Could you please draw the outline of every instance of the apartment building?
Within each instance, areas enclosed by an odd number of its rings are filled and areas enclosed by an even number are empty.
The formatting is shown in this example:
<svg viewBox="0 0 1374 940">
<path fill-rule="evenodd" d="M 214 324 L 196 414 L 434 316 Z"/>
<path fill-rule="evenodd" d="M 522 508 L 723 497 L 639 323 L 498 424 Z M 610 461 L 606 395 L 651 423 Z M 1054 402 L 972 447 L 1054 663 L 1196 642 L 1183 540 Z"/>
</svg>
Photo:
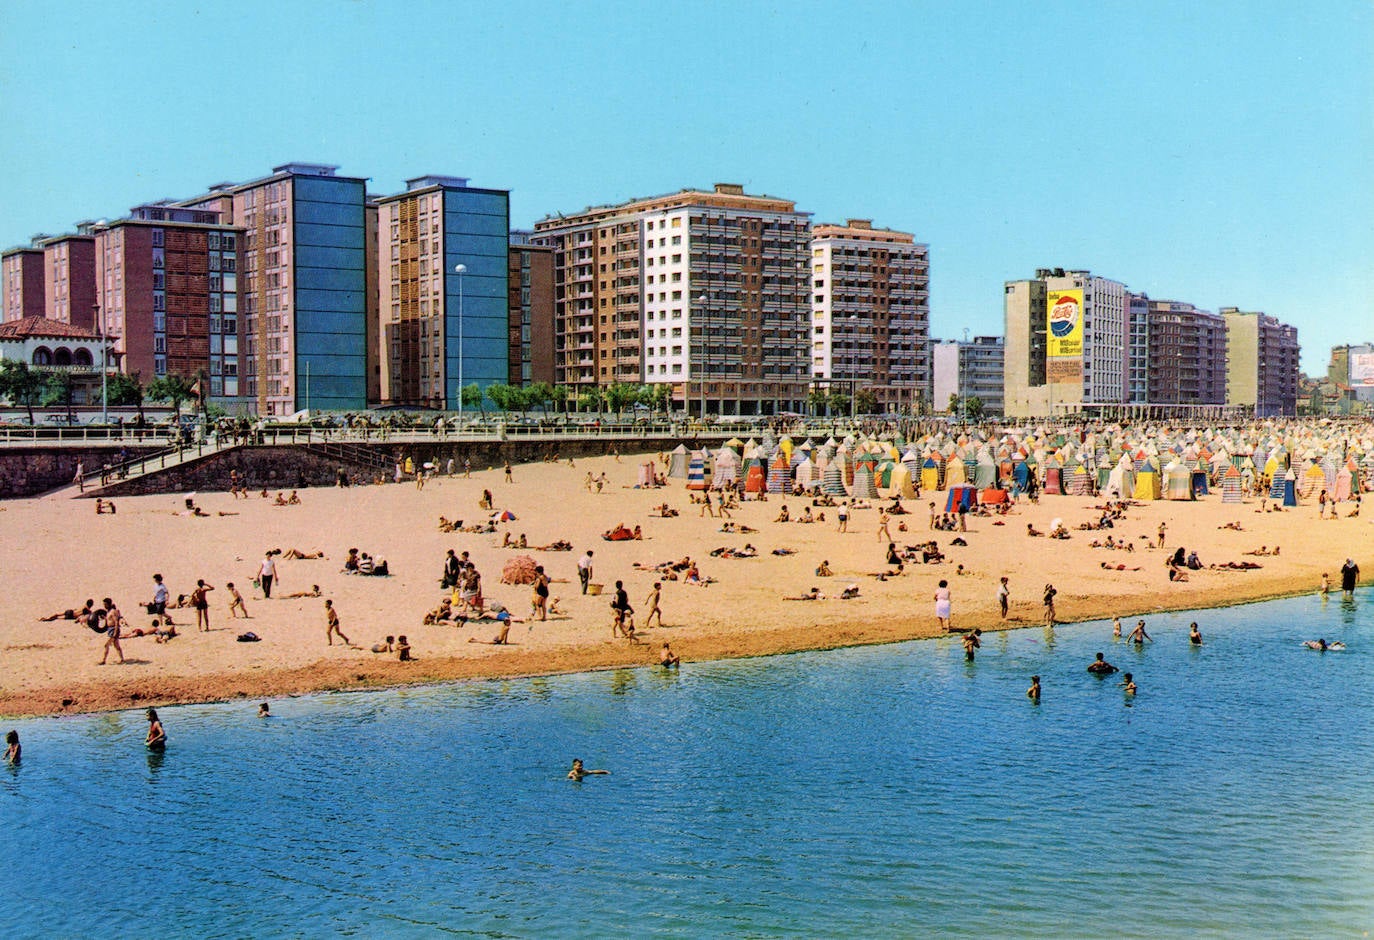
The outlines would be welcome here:
<svg viewBox="0 0 1374 940">
<path fill-rule="evenodd" d="M 430 175 L 410 179 L 404 192 L 378 199 L 378 245 L 380 402 L 443 409 L 461 409 L 460 389 L 476 383 L 480 388 L 507 381 L 509 362 L 509 192 L 471 187 L 468 178 Z"/>
<path fill-rule="evenodd" d="M 0 280 L 3 284 L 3 306 L 0 310 L 0 322 L 10 322 L 31 317 L 46 317 L 44 251 L 37 247 L 18 247 L 5 251 L 0 257 Z"/>
<path fill-rule="evenodd" d="M 96 328 L 95 319 L 96 290 L 95 286 L 94 239 L 90 232 L 91 222 L 82 222 L 77 225 L 77 234 L 67 234 L 44 240 L 41 244 L 44 256 L 45 298 L 45 318 L 92 329 Z"/>
<path fill-rule="evenodd" d="M 550 246 L 531 244 L 531 232 L 511 231 L 508 253 L 508 371 L 510 384 L 525 386 L 539 382 L 551 385 L 556 383 L 554 348 L 554 251 Z"/>
<path fill-rule="evenodd" d="M 300 409 L 360 409 L 366 406 L 368 282 L 366 196 L 364 179 L 337 175 L 337 166 L 293 162 L 274 168 L 270 176 L 239 184 L 214 183 L 207 193 L 176 205 L 218 211 L 222 222 L 243 231 L 240 389 L 263 415 L 288 415 Z"/>
<path fill-rule="evenodd" d="M 1150 299 L 1146 293 L 1128 292 L 1126 298 L 1128 344 L 1126 367 L 1126 401 L 1130 404 L 1145 404 L 1149 402 L 1150 310 Z"/>
<path fill-rule="evenodd" d="M 1166 300 L 1153 300 L 1148 302 L 1147 403 L 1162 405 L 1222 405 L 1226 404 L 1227 332 L 1224 317 L 1197 308 L 1189 303 Z"/>
<path fill-rule="evenodd" d="M 982 404 L 982 415 L 1000 415 L 1004 413 L 1004 376 L 1005 350 L 1003 338 L 999 336 L 974 336 L 971 341 L 959 344 L 959 381 L 961 397 L 978 399 Z"/>
<path fill-rule="evenodd" d="M 1086 272 L 1047 268 L 1037 270 L 1035 278 L 1005 283 L 1004 290 L 1005 341 L 1004 392 L 1005 414 L 1014 417 L 1040 416 L 1125 403 L 1127 391 L 1127 305 L 1125 284 Z"/>
<path fill-rule="evenodd" d="M 1300 348 L 1297 329 L 1261 312 L 1246 312 L 1234 307 L 1223 307 L 1219 312 L 1226 324 L 1228 353 L 1226 380 L 1226 404 L 1246 409 L 1261 417 L 1296 414 Z"/>
<path fill-rule="evenodd" d="M 851 395 L 862 389 L 872 392 L 881 412 L 914 410 L 932 395 L 932 363 L 929 330 L 929 248 L 916 242 L 912 234 L 873 227 L 870 219 L 850 219 L 844 224 L 819 224 L 813 228 L 811 242 L 811 377 L 816 387 L 827 390 L 837 386 Z"/>
<path fill-rule="evenodd" d="M 179 207 L 166 203 L 133 207 L 130 217 L 94 227 L 95 273 L 100 319 L 128 373 L 139 375 L 145 383 L 169 375 L 179 375 L 192 382 L 200 380 L 209 399 L 230 408 L 241 404 L 240 272 L 243 265 L 243 230 L 222 223 L 220 211 Z"/>
<path fill-rule="evenodd" d="M 619 383 L 669 384 L 675 405 L 698 413 L 763 414 L 802 409 L 810 382 L 809 217 L 788 200 L 746 194 L 738 184 L 717 184 L 711 192 L 692 189 L 540 220 L 535 227 L 535 240 L 554 249 L 555 367 L 558 383 L 580 392 Z"/>
</svg>

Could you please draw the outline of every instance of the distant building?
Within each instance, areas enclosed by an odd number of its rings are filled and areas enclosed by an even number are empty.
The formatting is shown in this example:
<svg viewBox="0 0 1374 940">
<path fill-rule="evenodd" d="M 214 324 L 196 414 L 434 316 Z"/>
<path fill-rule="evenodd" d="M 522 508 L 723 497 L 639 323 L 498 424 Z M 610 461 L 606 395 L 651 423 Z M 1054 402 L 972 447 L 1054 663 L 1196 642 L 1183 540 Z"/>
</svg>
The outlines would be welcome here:
<svg viewBox="0 0 1374 940">
<path fill-rule="evenodd" d="M 90 223 L 79 223 L 77 234 L 66 234 L 43 241 L 45 289 L 45 318 L 94 329 L 96 294 L 94 240 L 86 229 Z"/>
<path fill-rule="evenodd" d="M 1192 304 L 1166 300 L 1148 301 L 1147 402 L 1159 405 L 1226 405 L 1227 348 L 1227 326 L 1222 316 L 1195 308 Z"/>
<path fill-rule="evenodd" d="M 122 359 L 124 371 L 139 375 L 145 384 L 157 378 L 178 374 L 192 384 L 204 377 L 207 397 L 229 408 L 240 403 L 241 361 L 240 300 L 238 273 L 243 265 L 243 231 L 222 223 L 220 211 L 156 204 L 134 207 L 129 218 L 99 225 L 94 228 L 95 270 L 101 329 L 116 337 L 115 349 Z"/>
<path fill-rule="evenodd" d="M 75 406 L 100 402 L 101 339 L 98 333 L 87 328 L 41 317 L 26 317 L 0 323 L 0 360 L 20 361 L 37 370 L 68 372 L 73 378 L 73 402 Z M 110 372 L 117 371 L 117 358 L 111 349 L 108 354 L 107 367 Z"/>
<path fill-rule="evenodd" d="M 811 232 L 811 375 L 817 387 L 829 390 L 832 383 L 849 395 L 861 389 L 872 392 L 881 412 L 913 411 L 919 403 L 928 401 L 931 394 L 931 368 L 929 328 L 929 249 L 908 233 L 873 228 L 870 220 L 851 219 L 844 225 L 819 224 Z"/>
<path fill-rule="evenodd" d="M 959 380 L 961 398 L 976 398 L 982 403 L 982 415 L 1002 415 L 1004 411 L 1004 342 L 1001 336 L 975 336 L 970 343 L 959 343 Z"/>
<path fill-rule="evenodd" d="M 555 303 L 555 366 L 558 382 L 577 393 L 604 388 L 616 383 L 668 384 L 675 404 L 701 413 L 760 414 L 802 410 L 810 384 L 809 217 L 788 200 L 746 194 L 738 184 L 717 184 L 712 192 L 692 189 L 544 219 L 535 225 L 535 240 L 554 249 Z"/>
<path fill-rule="evenodd" d="M 380 391 L 381 403 L 459 410 L 461 388 L 475 384 L 482 388 L 508 380 L 509 344 L 508 278 L 509 192 L 471 187 L 467 178 L 429 175 L 407 180 L 407 191 L 378 199 Z"/>
<path fill-rule="evenodd" d="M 1128 291 L 1126 297 L 1128 347 L 1126 369 L 1126 401 L 1131 404 L 1145 404 L 1149 402 L 1150 312 L 1150 301 L 1147 294 Z"/>
<path fill-rule="evenodd" d="M 1226 322 L 1228 351 L 1226 400 L 1228 405 L 1240 407 L 1262 417 L 1296 414 L 1300 349 L 1297 329 L 1261 312 L 1243 312 L 1234 307 L 1223 307 L 1219 312 Z"/>
<path fill-rule="evenodd" d="M 3 283 L 3 315 L 0 320 L 8 322 L 29 317 L 42 317 L 46 314 L 44 259 L 44 251 L 37 247 L 18 247 L 4 252 L 0 257 L 0 279 Z"/>
<path fill-rule="evenodd" d="M 1086 272 L 1060 269 L 1039 269 L 1034 279 L 1006 282 L 1004 293 L 1005 332 L 1004 401 L 1007 416 L 1031 417 L 1122 405 L 1126 402 L 1127 309 L 1125 284 Z"/>
<path fill-rule="evenodd" d="M 1325 384 L 1330 387 L 1332 410 L 1339 414 L 1368 413 L 1370 404 L 1374 404 L 1374 342 L 1352 345 L 1332 346 Z"/>
<path fill-rule="evenodd" d="M 939 413 L 949 412 L 951 405 L 951 400 L 959 395 L 960 387 L 960 343 L 951 340 L 934 342 L 932 346 L 933 375 L 932 382 L 932 411 Z"/>
<path fill-rule="evenodd" d="M 530 233 L 512 231 L 508 253 L 508 371 L 511 384 L 525 386 L 535 383 L 556 384 L 554 352 L 554 253 L 551 247 L 530 243 Z"/>
<path fill-rule="evenodd" d="M 336 166 L 292 162 L 274 168 L 271 175 L 242 184 L 222 183 L 212 185 L 209 192 L 175 205 L 220 211 L 221 222 L 243 230 L 241 389 L 262 415 L 287 415 L 301 409 L 361 409 L 367 405 L 367 316 L 369 305 L 367 217 L 364 179 L 338 176 Z"/>
</svg>

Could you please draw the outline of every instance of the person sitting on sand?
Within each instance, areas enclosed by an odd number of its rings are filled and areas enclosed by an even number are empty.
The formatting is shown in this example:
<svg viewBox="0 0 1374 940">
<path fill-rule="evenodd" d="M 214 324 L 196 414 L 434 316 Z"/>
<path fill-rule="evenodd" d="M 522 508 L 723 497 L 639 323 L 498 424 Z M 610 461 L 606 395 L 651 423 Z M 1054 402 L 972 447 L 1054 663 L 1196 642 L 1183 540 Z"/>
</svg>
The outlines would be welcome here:
<svg viewBox="0 0 1374 940">
<path fill-rule="evenodd" d="M 774 521 L 780 523 L 786 523 L 790 521 L 790 514 L 788 506 L 784 503 Z"/>
<path fill-rule="evenodd" d="M 1043 537 L 1044 533 L 1035 529 L 1031 523 L 1027 523 L 1027 535 L 1030 537 Z"/>
<path fill-rule="evenodd" d="M 280 507 L 290 505 L 282 492 L 278 492 L 275 497 L 273 505 Z"/>
<path fill-rule="evenodd" d="M 359 553 L 359 549 L 349 547 L 342 572 L 346 574 L 357 574 L 359 569 L 360 560 Z"/>
<path fill-rule="evenodd" d="M 842 600 L 852 599 L 858 597 L 860 593 L 859 584 L 850 584 L 844 588 L 838 598 Z"/>
<path fill-rule="evenodd" d="M 479 509 L 485 510 L 489 510 L 493 509 L 494 498 L 490 490 L 484 489 L 479 504 Z"/>
<path fill-rule="evenodd" d="M 819 566 L 815 570 L 815 576 L 820 577 L 829 577 L 834 575 L 828 564 L 828 560 L 823 560 Z"/>
<path fill-rule="evenodd" d="M 1095 661 L 1087 666 L 1087 671 L 1093 674 L 1100 675 L 1107 675 L 1118 671 L 1116 667 L 1106 662 L 1102 652 L 1097 652 Z"/>
<path fill-rule="evenodd" d="M 580 759 L 574 759 L 572 763 L 572 767 L 567 776 L 567 779 L 578 781 L 582 780 L 585 776 L 594 775 L 610 775 L 610 771 L 598 769 L 586 769 Z"/>
<path fill-rule="evenodd" d="M 601 535 L 603 539 L 609 541 L 620 541 L 633 540 L 635 537 L 632 530 L 621 523 Z"/>
<path fill-rule="evenodd" d="M 398 655 L 398 660 L 403 662 L 412 661 L 411 648 L 407 636 L 403 635 L 398 635 L 396 643 L 396 651 Z"/>
</svg>

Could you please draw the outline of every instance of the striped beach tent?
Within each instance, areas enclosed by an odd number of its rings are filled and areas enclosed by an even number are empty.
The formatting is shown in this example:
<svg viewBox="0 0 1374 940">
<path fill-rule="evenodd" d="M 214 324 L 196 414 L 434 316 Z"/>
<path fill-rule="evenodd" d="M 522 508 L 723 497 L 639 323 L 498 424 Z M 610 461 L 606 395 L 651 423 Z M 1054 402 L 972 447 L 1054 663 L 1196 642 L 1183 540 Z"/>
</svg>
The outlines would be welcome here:
<svg viewBox="0 0 1374 940">
<path fill-rule="evenodd" d="M 686 488 L 690 490 L 708 490 L 708 484 L 705 478 L 704 469 L 705 462 L 703 451 L 693 451 L 689 459 Z"/>
<path fill-rule="evenodd" d="M 739 477 L 740 457 L 730 447 L 723 447 L 716 451 L 711 482 L 712 486 L 716 488 L 723 488 L 734 484 Z"/>
<path fill-rule="evenodd" d="M 879 495 L 875 485 L 873 469 L 874 465 L 866 462 L 859 462 L 856 467 L 852 495 L 857 498 L 877 499 Z"/>
<path fill-rule="evenodd" d="M 823 493 L 833 496 L 846 496 L 847 492 L 843 478 L 843 470 L 841 464 L 836 461 L 832 461 L 826 466 L 823 477 L 822 488 Z"/>
<path fill-rule="evenodd" d="M 805 490 L 809 490 L 819 485 L 819 480 L 815 472 L 815 465 L 809 457 L 803 457 L 802 461 L 793 468 L 793 474 L 794 482 Z"/>
<path fill-rule="evenodd" d="M 1326 487 L 1326 477 L 1322 467 L 1314 462 L 1304 470 L 1298 483 L 1299 496 L 1304 500 L 1316 497 L 1317 493 Z"/>
<path fill-rule="evenodd" d="M 784 452 L 779 448 L 768 469 L 766 486 L 769 493 L 783 493 L 788 491 L 791 474 L 790 465 Z"/>
<path fill-rule="evenodd" d="M 1283 500 L 1285 492 L 1285 471 L 1277 471 L 1272 475 L 1269 491 L 1269 498 L 1280 502 Z"/>
<path fill-rule="evenodd" d="M 744 484 L 746 493 L 759 493 L 764 491 L 766 487 L 766 472 L 763 461 L 758 455 L 758 448 L 754 447 L 755 456 L 746 458 L 744 462 Z"/>
<path fill-rule="evenodd" d="M 1078 464 L 1068 478 L 1066 485 L 1066 490 L 1068 494 L 1077 496 L 1088 495 L 1092 494 L 1091 477 L 1086 467 L 1082 464 Z"/>
<path fill-rule="evenodd" d="M 914 446 L 908 446 L 904 453 L 902 454 L 901 461 L 914 479 L 919 479 L 920 474 L 923 461 Z"/>
<path fill-rule="evenodd" d="M 1222 477 L 1222 504 L 1240 504 L 1242 500 L 1242 472 L 1233 465 L 1227 468 Z"/>
</svg>

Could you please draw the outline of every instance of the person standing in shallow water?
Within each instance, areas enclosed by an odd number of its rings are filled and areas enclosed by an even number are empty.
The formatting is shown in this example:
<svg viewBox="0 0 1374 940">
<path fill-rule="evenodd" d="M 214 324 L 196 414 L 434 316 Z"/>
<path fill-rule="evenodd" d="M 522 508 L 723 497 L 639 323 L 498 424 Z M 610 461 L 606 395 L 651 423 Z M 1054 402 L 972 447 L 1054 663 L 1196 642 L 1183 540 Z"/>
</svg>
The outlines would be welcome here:
<svg viewBox="0 0 1374 940">
<path fill-rule="evenodd" d="M 1034 703 L 1039 704 L 1041 697 L 1041 684 L 1039 675 L 1033 675 L 1031 678 L 1031 684 L 1026 693 L 1027 697 Z"/>
<path fill-rule="evenodd" d="M 166 748 L 167 736 L 155 709 L 149 708 L 145 712 L 149 725 L 145 743 L 146 747 L 151 750 L 160 751 Z"/>
<path fill-rule="evenodd" d="M 950 629 L 952 602 L 948 582 L 942 579 L 939 583 L 934 595 L 935 605 L 935 615 L 943 633 L 948 633 Z"/>
<path fill-rule="evenodd" d="M 1346 599 L 1352 598 L 1358 581 L 1359 567 L 1350 557 L 1341 568 L 1341 583 L 1343 595 Z"/>
<path fill-rule="evenodd" d="M 12 730 L 7 733 L 6 738 L 5 763 L 12 765 L 16 765 L 20 763 L 22 750 L 19 739 L 19 736 L 16 730 Z"/>
</svg>

